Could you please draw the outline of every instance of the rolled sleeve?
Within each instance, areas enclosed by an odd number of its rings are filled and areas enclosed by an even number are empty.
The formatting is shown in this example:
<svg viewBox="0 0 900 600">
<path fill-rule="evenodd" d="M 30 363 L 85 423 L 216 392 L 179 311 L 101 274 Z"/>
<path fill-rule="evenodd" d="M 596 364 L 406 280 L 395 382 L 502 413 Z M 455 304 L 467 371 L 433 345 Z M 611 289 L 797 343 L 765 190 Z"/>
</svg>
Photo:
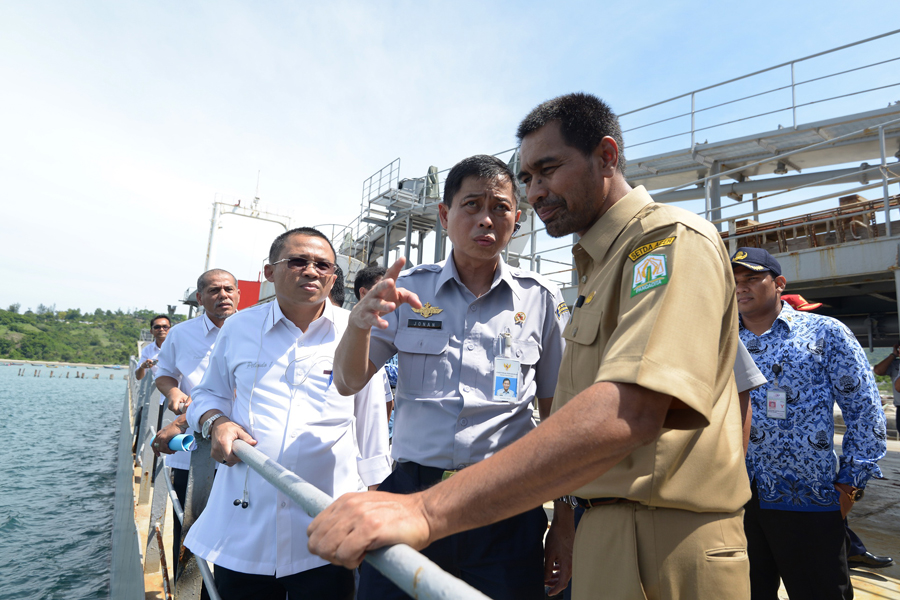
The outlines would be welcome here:
<svg viewBox="0 0 900 600">
<path fill-rule="evenodd" d="M 391 472 L 391 464 L 386 417 L 384 406 L 385 402 L 384 377 L 377 374 L 369 382 L 354 398 L 354 413 L 356 420 L 356 434 L 360 456 L 357 461 L 357 470 L 361 479 L 366 486 L 380 484 Z"/>
<path fill-rule="evenodd" d="M 863 488 L 871 477 L 882 477 L 882 472 L 876 463 L 886 455 L 886 421 L 875 380 L 864 352 L 852 333 L 842 324 L 835 322 L 829 332 L 829 373 L 835 398 L 841 410 L 847 428 L 843 438 L 837 482 Z"/>
<path fill-rule="evenodd" d="M 758 368 L 752 358 L 742 341 L 739 340 L 734 367 L 734 372 L 737 388 L 739 393 L 750 391 L 759 387 L 767 383 L 767 379 Z"/>
</svg>

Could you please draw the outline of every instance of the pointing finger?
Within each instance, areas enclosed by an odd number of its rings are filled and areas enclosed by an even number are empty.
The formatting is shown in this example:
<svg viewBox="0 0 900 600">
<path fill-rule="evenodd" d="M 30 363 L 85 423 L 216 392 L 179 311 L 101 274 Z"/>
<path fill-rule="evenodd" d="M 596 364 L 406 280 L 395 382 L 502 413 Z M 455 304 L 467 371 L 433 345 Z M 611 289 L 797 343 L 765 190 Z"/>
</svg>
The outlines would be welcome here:
<svg viewBox="0 0 900 600">
<path fill-rule="evenodd" d="M 396 280 L 400 273 L 402 268 L 406 261 L 404 257 L 401 257 L 385 272 L 384 279 L 389 279 Z"/>
</svg>

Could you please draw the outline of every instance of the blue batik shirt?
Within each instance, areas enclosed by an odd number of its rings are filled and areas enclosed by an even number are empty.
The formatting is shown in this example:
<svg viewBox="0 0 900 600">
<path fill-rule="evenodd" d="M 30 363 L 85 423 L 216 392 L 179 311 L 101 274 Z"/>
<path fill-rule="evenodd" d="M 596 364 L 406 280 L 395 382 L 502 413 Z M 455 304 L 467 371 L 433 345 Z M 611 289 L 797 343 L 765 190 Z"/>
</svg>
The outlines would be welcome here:
<svg viewBox="0 0 900 600">
<path fill-rule="evenodd" d="M 752 425 L 746 461 L 749 476 L 758 488 L 761 508 L 798 511 L 826 511 L 839 509 L 839 495 L 833 484 L 840 483 L 863 488 L 870 477 L 882 476 L 877 463 L 886 453 L 886 422 L 874 376 L 861 346 L 847 327 L 833 318 L 795 310 L 784 302 L 782 310 L 769 330 L 759 336 L 740 325 L 740 337 L 769 383 L 751 391 Z M 773 366 L 776 362 L 782 366 L 777 385 L 787 393 L 787 419 L 768 418 L 766 409 L 767 391 L 774 387 Z M 839 463 L 833 449 L 833 406 L 839 404 L 846 426 Z"/>
</svg>

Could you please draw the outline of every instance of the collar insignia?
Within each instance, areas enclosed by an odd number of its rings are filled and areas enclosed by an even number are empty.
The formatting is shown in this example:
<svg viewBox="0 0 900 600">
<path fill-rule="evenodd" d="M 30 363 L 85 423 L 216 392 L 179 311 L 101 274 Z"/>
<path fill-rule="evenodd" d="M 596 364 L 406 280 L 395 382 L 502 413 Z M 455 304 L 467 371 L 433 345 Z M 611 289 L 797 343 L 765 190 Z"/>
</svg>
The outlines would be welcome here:
<svg viewBox="0 0 900 600">
<path fill-rule="evenodd" d="M 424 318 L 428 318 L 434 315 L 441 313 L 443 309 L 436 306 L 432 306 L 430 303 L 426 303 L 419 309 L 412 308 L 412 311 L 420 315 Z"/>
</svg>

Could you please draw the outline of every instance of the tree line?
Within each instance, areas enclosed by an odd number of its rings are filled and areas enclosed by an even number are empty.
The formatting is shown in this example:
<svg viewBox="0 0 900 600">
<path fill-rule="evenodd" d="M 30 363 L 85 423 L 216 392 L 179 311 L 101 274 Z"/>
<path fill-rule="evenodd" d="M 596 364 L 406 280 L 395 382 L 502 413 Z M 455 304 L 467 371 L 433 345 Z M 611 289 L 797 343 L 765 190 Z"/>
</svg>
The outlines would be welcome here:
<svg viewBox="0 0 900 600">
<path fill-rule="evenodd" d="M 136 341 L 140 338 L 141 329 L 149 329 L 149 320 L 158 314 L 167 314 L 148 310 L 139 310 L 124 312 L 120 309 L 116 311 L 97 309 L 92 313 L 74 309 L 57 311 L 55 305 L 47 306 L 40 304 L 35 311 L 29 309 L 20 314 L 21 305 L 15 302 L 5 310 L 0 309 L 0 359 L 5 358 L 41 361 L 78 362 L 97 364 L 126 364 L 129 356 L 137 353 Z M 171 317 L 173 324 L 184 321 L 185 315 L 175 315 Z"/>
</svg>

